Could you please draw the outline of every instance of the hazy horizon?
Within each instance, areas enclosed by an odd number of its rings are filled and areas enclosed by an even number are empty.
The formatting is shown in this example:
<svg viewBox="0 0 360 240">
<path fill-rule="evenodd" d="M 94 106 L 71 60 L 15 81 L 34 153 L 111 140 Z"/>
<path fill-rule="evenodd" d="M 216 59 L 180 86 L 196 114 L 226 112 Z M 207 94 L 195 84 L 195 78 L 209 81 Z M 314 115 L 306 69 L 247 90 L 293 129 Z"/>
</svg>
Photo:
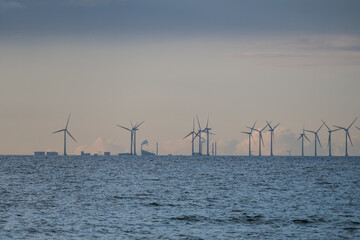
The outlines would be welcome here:
<svg viewBox="0 0 360 240">
<path fill-rule="evenodd" d="M 79 154 L 82 150 L 93 153 L 109 151 L 113 154 L 129 151 L 130 134 L 115 124 L 130 126 L 130 121 L 137 122 L 145 121 L 137 133 L 138 153 L 142 141 L 146 139 L 150 144 L 145 149 L 154 151 L 159 141 L 159 154 L 191 154 L 191 142 L 182 138 L 192 130 L 193 117 L 197 114 L 203 128 L 209 114 L 211 127 L 215 135 L 210 140 L 218 143 L 218 155 L 248 155 L 248 136 L 240 133 L 257 120 L 257 127 L 264 127 L 266 120 L 280 126 L 275 132 L 275 155 L 286 155 L 288 150 L 292 150 L 292 155 L 300 155 L 301 142 L 296 140 L 303 128 L 317 130 L 324 120 L 329 126 L 338 125 L 346 127 L 359 115 L 360 90 L 360 2 L 353 0 L 286 1 L 282 0 L 271 1 L 199 0 L 194 1 L 156 0 L 76 0 L 48 1 L 0 0 L 0 133 L 0 154 L 31 154 L 35 151 L 63 151 L 63 135 L 50 133 L 65 127 L 67 116 L 71 113 L 69 130 L 78 142 L 68 139 L 68 154 Z M 343 130 L 333 133 L 333 155 L 344 155 L 345 134 Z M 360 131 L 354 127 L 360 125 L 359 119 L 350 132 L 354 146 L 349 148 L 349 155 L 360 155 Z M 318 148 L 318 155 L 327 155 L 327 131 L 324 127 L 319 134 L 323 148 Z M 313 155 L 313 135 L 307 134 L 312 143 L 306 143 L 305 155 Z M 269 155 L 269 132 L 265 131 L 263 155 Z M 252 145 L 255 156 L 258 150 L 256 133 Z"/>
</svg>

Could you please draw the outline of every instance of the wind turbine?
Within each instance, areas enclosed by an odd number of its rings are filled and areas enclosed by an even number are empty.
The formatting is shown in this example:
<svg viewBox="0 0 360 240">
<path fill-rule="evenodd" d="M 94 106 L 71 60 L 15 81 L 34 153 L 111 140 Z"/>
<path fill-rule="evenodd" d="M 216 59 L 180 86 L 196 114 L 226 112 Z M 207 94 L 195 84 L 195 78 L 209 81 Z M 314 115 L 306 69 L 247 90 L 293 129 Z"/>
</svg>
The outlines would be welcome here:
<svg viewBox="0 0 360 240">
<path fill-rule="evenodd" d="M 302 141 L 302 156 L 304 156 L 304 137 L 310 142 L 311 142 L 305 134 L 305 131 L 303 127 L 303 132 L 301 133 L 299 139 L 298 137 L 298 141 L 301 137 Z"/>
<path fill-rule="evenodd" d="M 184 137 L 184 139 L 191 135 L 192 137 L 191 136 L 192 142 L 192 155 L 194 155 L 194 141 L 195 139 L 194 134 L 196 134 L 195 131 L 195 118 L 193 118 L 193 129 L 189 134 Z"/>
<path fill-rule="evenodd" d="M 70 137 L 76 142 L 77 142 L 67 129 L 68 129 L 68 125 L 70 117 L 70 114 L 69 114 L 65 129 L 63 129 L 53 132 L 52 134 L 60 132 L 64 132 L 64 156 L 66 156 L 67 155 L 66 150 L 66 136 L 68 133 Z"/>
<path fill-rule="evenodd" d="M 130 148 L 131 146 L 130 150 L 131 148 L 131 154 L 133 154 L 133 130 L 126 127 L 119 125 L 115 125 L 122 128 L 128 131 L 130 131 L 131 135 L 131 143 Z"/>
<path fill-rule="evenodd" d="M 197 114 L 196 116 L 199 128 L 198 132 L 196 136 L 200 137 L 199 138 L 199 155 L 202 155 L 202 141 L 201 132 L 203 132 L 203 130 L 201 128 L 199 120 Z"/>
<path fill-rule="evenodd" d="M 259 156 L 263 156 L 261 154 L 261 142 L 264 146 L 263 136 L 262 138 L 262 132 L 266 129 L 268 125 L 265 126 L 265 127 L 260 130 L 253 128 L 251 129 L 258 132 L 259 134 Z"/>
<path fill-rule="evenodd" d="M 304 130 L 306 131 L 314 134 L 315 151 L 315 158 L 317 155 L 317 141 L 319 144 L 321 148 L 322 146 L 320 140 L 318 136 L 318 133 L 323 126 L 324 124 L 324 122 L 316 132 L 314 131 L 308 130 Z"/>
<path fill-rule="evenodd" d="M 205 132 L 207 135 L 207 155 L 210 156 L 209 149 L 209 136 L 210 134 L 215 135 L 215 134 L 210 132 L 211 128 L 208 127 L 209 119 L 209 117 L 208 117 L 206 125 L 206 128 L 202 131 Z"/>
<path fill-rule="evenodd" d="M 130 122 L 132 127 L 130 130 L 129 128 L 119 125 L 115 125 L 122 128 L 128 131 L 130 131 L 131 135 L 131 153 L 132 155 L 136 155 L 136 132 L 138 129 L 138 128 L 144 121 L 139 124 L 138 123 L 134 125 Z"/>
<path fill-rule="evenodd" d="M 329 135 L 328 140 L 329 156 L 332 156 L 331 145 L 331 138 L 332 132 L 334 132 L 340 130 L 339 128 L 337 129 L 331 130 L 326 123 L 322 120 L 323 124 L 325 125 L 328 130 Z"/>
<path fill-rule="evenodd" d="M 269 124 L 266 120 L 266 122 L 270 129 L 269 130 L 271 133 L 271 151 L 270 156 L 273 156 L 273 144 L 274 134 L 274 130 L 278 127 L 280 123 L 278 123 L 273 129 L 270 124 L 270 122 Z"/>
<path fill-rule="evenodd" d="M 253 138 L 252 136 L 252 132 L 255 126 L 256 122 L 255 120 L 255 122 L 252 127 L 253 128 L 248 127 L 246 127 L 250 129 L 250 132 L 243 132 L 241 133 L 248 134 L 249 142 L 249 156 L 253 155 L 252 154 L 251 147 L 251 138 Z"/>
<path fill-rule="evenodd" d="M 349 130 L 351 127 L 355 122 L 358 118 L 356 118 L 350 125 L 348 128 L 341 127 L 333 125 L 335 126 L 333 127 L 337 127 L 336 128 L 344 130 L 346 134 L 345 135 L 345 156 L 348 156 L 348 142 L 347 140 L 349 139 L 352 146 L 353 146 L 349 132 Z"/>
<path fill-rule="evenodd" d="M 136 153 L 136 131 L 140 130 L 138 129 L 143 122 L 144 122 L 143 120 L 140 124 L 136 124 L 132 129 L 132 130 L 134 133 L 134 155 L 138 155 Z"/>
</svg>

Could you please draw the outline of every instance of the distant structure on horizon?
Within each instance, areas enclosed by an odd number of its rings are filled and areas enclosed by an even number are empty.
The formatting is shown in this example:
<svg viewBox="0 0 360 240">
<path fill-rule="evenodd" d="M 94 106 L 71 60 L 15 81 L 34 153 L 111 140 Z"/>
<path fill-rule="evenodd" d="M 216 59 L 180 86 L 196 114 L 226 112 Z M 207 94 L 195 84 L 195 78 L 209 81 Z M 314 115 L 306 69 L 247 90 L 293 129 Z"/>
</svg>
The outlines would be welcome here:
<svg viewBox="0 0 360 240">
<path fill-rule="evenodd" d="M 34 156 L 45 156 L 45 152 L 37 151 L 35 153 L 34 151 Z"/>
<path fill-rule="evenodd" d="M 47 152 L 46 155 L 47 156 L 51 157 L 58 156 L 58 152 Z"/>
</svg>

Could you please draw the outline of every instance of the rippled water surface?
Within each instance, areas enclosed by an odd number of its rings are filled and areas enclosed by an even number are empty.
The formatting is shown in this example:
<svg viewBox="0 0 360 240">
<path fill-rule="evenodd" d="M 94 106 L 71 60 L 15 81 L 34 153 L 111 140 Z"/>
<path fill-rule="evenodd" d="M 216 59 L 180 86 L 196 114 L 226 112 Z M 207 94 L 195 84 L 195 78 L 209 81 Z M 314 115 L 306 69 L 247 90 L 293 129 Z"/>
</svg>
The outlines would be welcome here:
<svg viewBox="0 0 360 240">
<path fill-rule="evenodd" d="M 51 158 L 28 156 L 0 156 L 0 239 L 209 239 L 277 239 L 290 238 L 313 239 L 360 239 L 360 157 L 343 158 L 327 158 L 251 157 L 222 157 L 212 158 L 165 156 L 155 157 L 82 157 L 76 156 Z"/>
</svg>

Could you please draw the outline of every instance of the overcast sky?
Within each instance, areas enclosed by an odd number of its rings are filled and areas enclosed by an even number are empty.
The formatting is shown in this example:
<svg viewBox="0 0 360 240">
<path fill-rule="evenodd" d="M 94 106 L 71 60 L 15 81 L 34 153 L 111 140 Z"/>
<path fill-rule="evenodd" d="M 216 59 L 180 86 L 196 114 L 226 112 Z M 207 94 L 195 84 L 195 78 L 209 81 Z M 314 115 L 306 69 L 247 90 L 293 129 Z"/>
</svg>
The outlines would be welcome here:
<svg viewBox="0 0 360 240">
<path fill-rule="evenodd" d="M 138 133 L 138 144 L 146 139 L 150 142 L 146 149 L 154 150 L 157 141 L 162 154 L 191 154 L 191 141 L 182 139 L 192 128 L 192 119 L 197 113 L 203 127 L 208 116 L 215 135 L 210 142 L 217 141 L 219 154 L 248 154 L 247 136 L 240 133 L 257 120 L 257 127 L 263 127 L 266 120 L 281 123 L 275 137 L 275 154 L 286 154 L 287 149 L 299 155 L 301 145 L 297 139 L 303 127 L 314 130 L 321 126 L 321 118 L 330 125 L 348 126 L 359 114 L 360 91 L 360 2 L 355 0 L 274 0 L 116 0 L 39 0 L 25 1 L 0 0 L 0 154 L 32 154 L 35 150 L 62 152 L 63 136 L 50 133 L 65 127 L 68 113 L 71 113 L 69 130 L 79 143 L 68 141 L 68 153 L 77 154 L 82 150 L 90 152 L 110 151 L 114 154 L 129 150 L 130 134 L 115 124 L 129 126 L 130 122 L 145 121 Z M 343 154 L 345 136 L 342 130 L 333 134 L 334 154 Z M 354 146 L 349 148 L 350 154 L 360 154 L 360 131 L 353 127 L 350 131 Z M 327 133 L 324 128 L 320 133 L 323 148 L 319 150 L 321 156 L 327 153 Z M 264 156 L 269 152 L 269 134 L 265 133 Z M 306 154 L 313 154 L 313 143 L 307 143 Z M 255 154 L 258 146 L 253 142 Z M 354 124 L 360 126 L 360 120 Z"/>
</svg>

